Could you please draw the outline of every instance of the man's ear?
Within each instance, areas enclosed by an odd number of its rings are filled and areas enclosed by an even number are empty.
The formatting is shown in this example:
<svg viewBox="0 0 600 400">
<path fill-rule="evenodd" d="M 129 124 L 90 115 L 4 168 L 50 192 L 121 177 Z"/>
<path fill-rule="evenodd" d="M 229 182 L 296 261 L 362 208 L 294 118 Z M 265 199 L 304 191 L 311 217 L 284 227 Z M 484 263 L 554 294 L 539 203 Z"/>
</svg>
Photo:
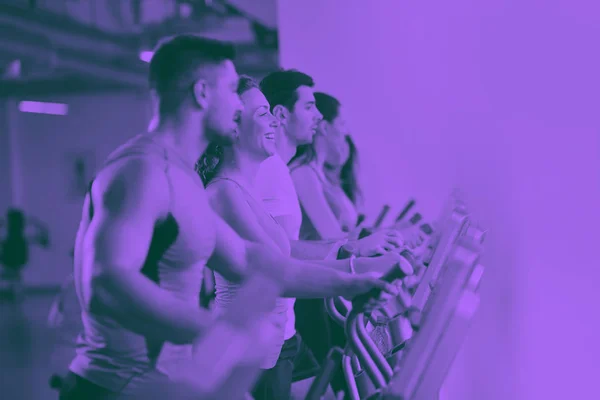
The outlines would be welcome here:
<svg viewBox="0 0 600 400">
<path fill-rule="evenodd" d="M 276 117 L 280 124 L 285 124 L 285 123 L 289 118 L 289 111 L 285 106 L 281 105 L 276 105 L 273 109 L 273 115 Z"/>
<path fill-rule="evenodd" d="M 208 90 L 208 84 L 206 80 L 200 78 L 193 86 L 193 95 L 195 104 L 200 108 L 204 110 L 208 108 L 208 99 L 209 95 Z"/>
</svg>

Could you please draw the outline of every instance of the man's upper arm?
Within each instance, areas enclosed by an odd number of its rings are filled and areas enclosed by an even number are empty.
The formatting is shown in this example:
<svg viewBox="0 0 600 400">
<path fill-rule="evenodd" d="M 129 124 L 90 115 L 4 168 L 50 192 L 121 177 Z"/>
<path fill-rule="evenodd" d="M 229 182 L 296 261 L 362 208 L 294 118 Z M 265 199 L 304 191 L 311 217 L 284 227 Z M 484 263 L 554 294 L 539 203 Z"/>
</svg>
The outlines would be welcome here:
<svg viewBox="0 0 600 400">
<path fill-rule="evenodd" d="M 315 173 L 309 167 L 301 167 L 292 172 L 292 177 L 300 201 L 311 222 L 321 237 L 325 239 L 337 238 L 345 236 L 324 195 L 322 185 Z"/>
<path fill-rule="evenodd" d="M 114 170 L 109 170 L 98 176 L 92 189 L 93 218 L 86 234 L 85 246 L 93 249 L 93 264 L 101 267 L 104 271 L 124 269 L 129 270 L 141 270 L 147 256 L 156 222 L 168 213 L 169 187 L 165 173 L 161 168 L 150 164 L 147 160 L 132 159 L 119 166 Z"/>
</svg>

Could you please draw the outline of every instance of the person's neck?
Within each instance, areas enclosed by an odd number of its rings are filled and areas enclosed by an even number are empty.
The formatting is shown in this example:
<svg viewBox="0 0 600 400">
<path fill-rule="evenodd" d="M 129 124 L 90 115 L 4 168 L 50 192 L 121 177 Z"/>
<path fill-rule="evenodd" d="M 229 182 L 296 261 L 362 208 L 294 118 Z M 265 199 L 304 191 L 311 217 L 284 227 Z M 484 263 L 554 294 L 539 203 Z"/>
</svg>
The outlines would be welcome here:
<svg viewBox="0 0 600 400">
<path fill-rule="evenodd" d="M 295 154 L 296 154 L 297 146 L 296 142 L 290 139 L 286 132 L 282 130 L 279 135 L 278 140 L 277 150 L 278 154 L 284 163 L 288 164 Z"/>
<path fill-rule="evenodd" d="M 256 177 L 258 173 L 261 164 L 264 160 L 243 151 L 229 147 L 225 149 L 221 169 L 217 176 L 226 178 L 230 178 L 237 181 L 248 189 L 250 189 L 254 187 Z"/>
<path fill-rule="evenodd" d="M 204 135 L 203 128 L 199 123 L 191 120 L 191 118 L 186 119 L 180 118 L 180 119 L 164 121 L 148 134 L 158 141 L 174 150 L 184 163 L 188 165 L 193 169 L 196 163 L 205 151 L 208 145 L 208 141 Z"/>
</svg>

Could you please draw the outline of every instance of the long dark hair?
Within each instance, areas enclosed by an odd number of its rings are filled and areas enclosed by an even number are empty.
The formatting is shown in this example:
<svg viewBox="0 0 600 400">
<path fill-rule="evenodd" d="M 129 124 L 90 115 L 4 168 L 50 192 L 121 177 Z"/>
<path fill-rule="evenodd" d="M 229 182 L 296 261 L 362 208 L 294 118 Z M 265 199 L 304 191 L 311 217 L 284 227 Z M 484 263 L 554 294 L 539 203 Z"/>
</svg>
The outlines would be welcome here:
<svg viewBox="0 0 600 400">
<path fill-rule="evenodd" d="M 351 201 L 356 206 L 358 202 L 362 199 L 362 190 L 359 183 L 358 176 L 358 156 L 356 147 L 350 135 L 346 135 L 345 139 L 349 147 L 349 157 L 341 169 L 340 174 L 341 187 Z"/>
<path fill-rule="evenodd" d="M 316 159 L 316 152 L 312 143 L 308 143 L 310 144 L 305 144 L 298 146 L 295 154 L 289 162 L 288 161 L 288 166 L 294 169 L 304 165 L 310 164 L 312 162 Z"/>
<path fill-rule="evenodd" d="M 205 187 L 218 173 L 222 166 L 225 148 L 225 144 L 213 141 L 208 146 L 204 153 L 197 162 L 194 168 L 201 178 Z M 240 96 L 247 91 L 253 88 L 259 88 L 258 83 L 251 77 L 246 75 L 242 75 L 239 80 L 237 92 Z"/>
<path fill-rule="evenodd" d="M 210 142 L 206 150 L 196 164 L 195 169 L 201 178 L 204 185 L 205 186 L 215 177 L 222 167 L 224 149 L 223 145 L 215 142 Z"/>
</svg>

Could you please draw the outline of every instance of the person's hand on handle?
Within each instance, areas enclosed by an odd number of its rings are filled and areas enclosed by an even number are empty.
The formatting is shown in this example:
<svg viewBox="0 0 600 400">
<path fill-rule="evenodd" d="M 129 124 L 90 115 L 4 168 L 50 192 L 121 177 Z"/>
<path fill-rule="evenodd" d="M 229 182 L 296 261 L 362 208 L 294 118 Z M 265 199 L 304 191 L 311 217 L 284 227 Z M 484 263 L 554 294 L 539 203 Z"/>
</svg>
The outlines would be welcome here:
<svg viewBox="0 0 600 400">
<path fill-rule="evenodd" d="M 364 227 L 362 224 L 359 224 L 348 233 L 348 240 L 351 241 L 355 241 L 359 240 L 359 237 L 361 232 Z"/>
<path fill-rule="evenodd" d="M 414 275 L 407 276 L 403 281 L 403 285 L 408 289 L 412 289 L 418 286 L 418 285 L 422 279 L 425 272 L 425 268 L 419 268 Z"/>
<path fill-rule="evenodd" d="M 415 229 L 415 227 L 411 225 L 409 226 L 395 225 L 389 229 L 395 231 L 398 236 L 402 241 L 405 247 L 412 250 L 417 248 L 424 243 L 425 237 L 426 235 L 419 229 Z"/>
<path fill-rule="evenodd" d="M 395 285 L 380 279 L 383 274 L 376 272 L 372 272 L 368 273 L 365 273 L 353 275 L 348 275 L 347 281 L 340 294 L 345 299 L 351 300 L 360 295 L 366 294 L 374 290 L 378 291 L 382 295 L 377 297 L 376 301 L 384 301 L 391 296 L 395 296 L 397 293 L 397 289 Z"/>
<path fill-rule="evenodd" d="M 396 265 L 402 263 L 410 263 L 400 255 L 400 251 L 391 251 L 386 253 L 379 257 L 363 257 L 355 259 L 355 269 L 357 273 L 365 273 L 370 272 L 377 273 L 382 276 Z M 412 268 L 409 264 L 406 268 Z"/>
<path fill-rule="evenodd" d="M 402 238 L 397 231 L 390 229 L 386 229 L 375 232 L 369 236 L 359 240 L 353 241 L 349 241 L 349 245 L 355 248 L 354 255 L 361 257 L 370 257 L 384 254 L 394 250 L 403 246 L 403 242 Z"/>
<path fill-rule="evenodd" d="M 401 280 L 414 273 L 412 265 L 415 261 L 410 253 L 406 250 L 400 253 L 402 260 L 391 268 L 384 274 L 378 273 L 364 274 L 368 276 L 378 276 L 381 283 L 386 283 L 384 291 L 381 286 L 374 287 L 368 291 L 357 296 L 353 300 L 353 310 L 366 311 L 373 308 L 375 304 L 380 305 L 388 300 L 390 295 L 395 296 L 398 294 L 398 287 L 393 283 L 398 280 Z"/>
</svg>

